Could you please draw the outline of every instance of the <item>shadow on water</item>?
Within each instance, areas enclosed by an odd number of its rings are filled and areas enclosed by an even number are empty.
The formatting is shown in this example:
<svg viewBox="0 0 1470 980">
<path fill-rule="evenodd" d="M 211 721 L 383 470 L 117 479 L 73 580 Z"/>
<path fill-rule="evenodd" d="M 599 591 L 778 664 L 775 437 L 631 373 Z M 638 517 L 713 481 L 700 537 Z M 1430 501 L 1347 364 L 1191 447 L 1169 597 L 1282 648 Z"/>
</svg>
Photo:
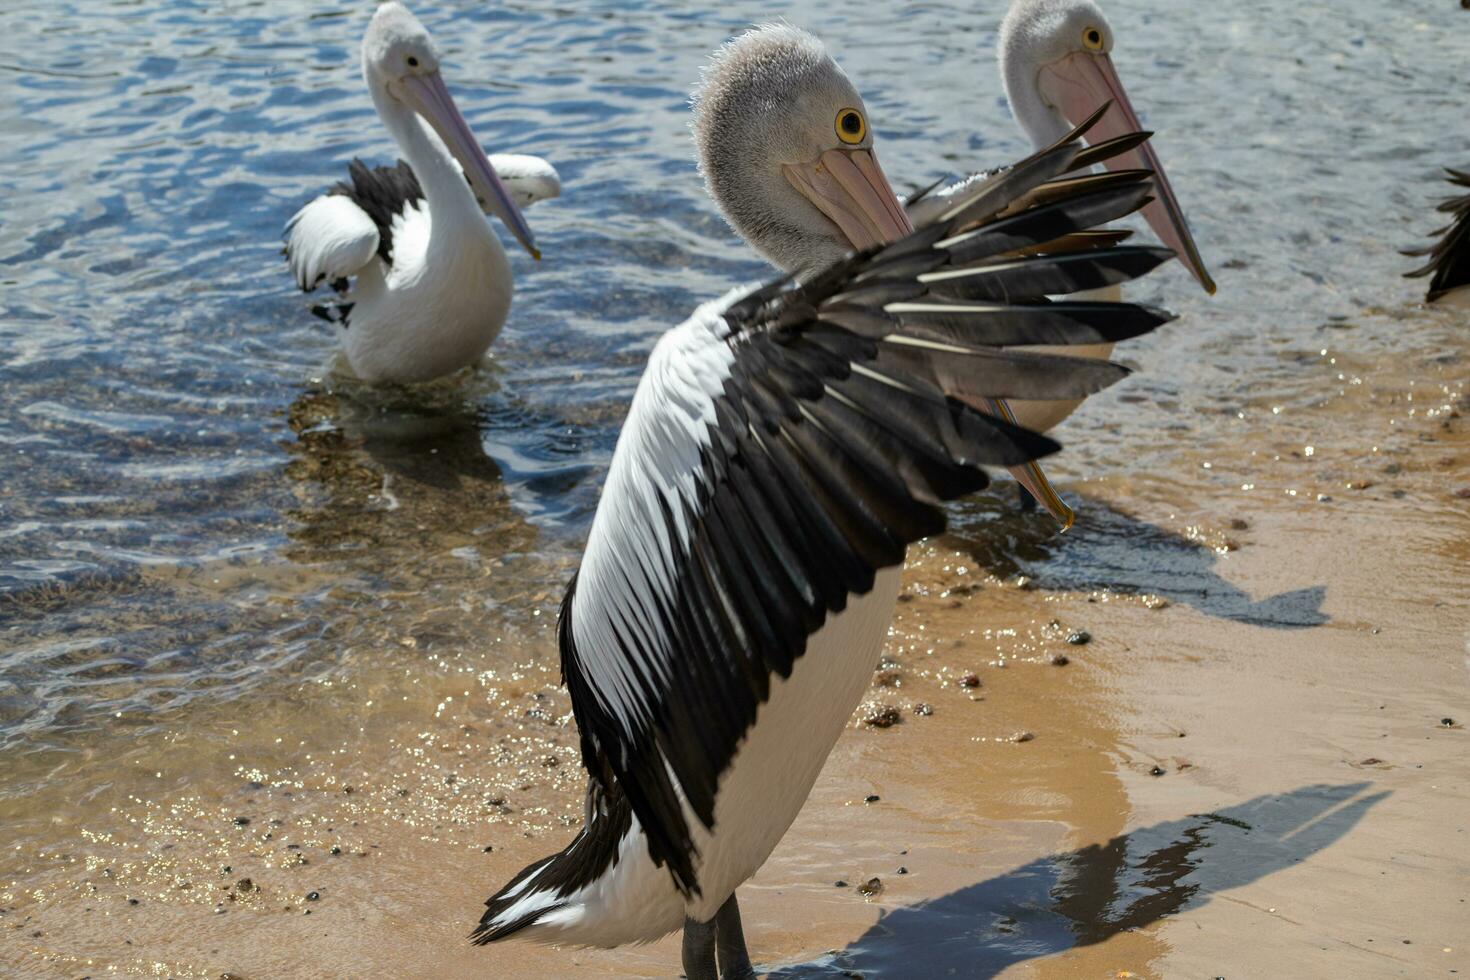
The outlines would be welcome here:
<svg viewBox="0 0 1470 980">
<path fill-rule="evenodd" d="M 1064 536 L 1057 534 L 1052 523 L 1035 515 L 1018 513 L 1006 485 L 967 500 L 951 525 L 948 543 L 971 554 L 983 567 L 1004 579 L 1024 574 L 1042 589 L 1083 592 L 1101 590 L 1127 594 L 1155 594 L 1218 618 L 1274 629 L 1303 629 L 1326 624 L 1330 619 L 1321 609 L 1326 593 L 1325 586 L 1309 586 L 1256 600 L 1217 572 L 1220 555 L 1213 547 L 1117 511 L 1097 500 L 1080 500 L 1077 524 Z"/>
<path fill-rule="evenodd" d="M 1258 797 L 1232 808 L 1148 826 L 1097 845 L 1041 858 L 999 876 L 918 905 L 889 912 L 847 948 L 808 963 L 775 969 L 769 977 L 788 979 L 854 975 L 873 977 L 918 975 L 987 978 L 1021 962 L 1096 943 L 1208 902 L 1215 895 L 1253 882 L 1313 856 L 1346 835 L 1388 792 L 1365 794 L 1368 782 L 1338 785 L 1312 784 L 1281 795 Z"/>
</svg>

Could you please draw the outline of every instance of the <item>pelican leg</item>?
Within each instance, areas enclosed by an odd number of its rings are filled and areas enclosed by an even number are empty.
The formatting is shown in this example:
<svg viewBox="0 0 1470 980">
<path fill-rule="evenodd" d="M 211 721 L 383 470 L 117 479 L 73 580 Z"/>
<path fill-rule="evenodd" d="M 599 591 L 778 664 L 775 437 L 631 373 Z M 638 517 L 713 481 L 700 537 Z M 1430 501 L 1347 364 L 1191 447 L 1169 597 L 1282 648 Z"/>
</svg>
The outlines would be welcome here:
<svg viewBox="0 0 1470 980">
<path fill-rule="evenodd" d="M 686 918 L 682 939 L 682 966 L 687 980 L 720 980 L 716 964 L 716 920 L 701 924 L 690 918 Z"/>
<path fill-rule="evenodd" d="M 716 928 L 716 941 L 720 980 L 756 980 L 756 975 L 750 959 L 744 936 L 736 895 L 733 892 L 717 913 L 713 921 Z"/>
</svg>

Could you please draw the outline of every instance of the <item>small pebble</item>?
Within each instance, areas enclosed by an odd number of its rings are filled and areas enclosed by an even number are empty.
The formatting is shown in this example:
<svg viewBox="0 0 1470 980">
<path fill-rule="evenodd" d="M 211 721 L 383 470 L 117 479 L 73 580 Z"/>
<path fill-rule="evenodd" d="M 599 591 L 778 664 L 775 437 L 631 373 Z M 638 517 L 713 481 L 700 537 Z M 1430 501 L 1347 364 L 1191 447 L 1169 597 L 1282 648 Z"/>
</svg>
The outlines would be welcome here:
<svg viewBox="0 0 1470 980">
<path fill-rule="evenodd" d="M 249 825 L 251 821 L 250 818 L 242 816 L 238 816 L 233 819 L 236 826 L 245 826 Z"/>
<path fill-rule="evenodd" d="M 140 900 L 133 898 L 129 898 L 128 903 L 133 906 L 136 906 L 140 904 Z"/>
<path fill-rule="evenodd" d="M 880 878 L 876 877 L 872 877 L 857 888 L 858 892 L 867 897 L 875 896 L 883 891 L 883 884 Z"/>
<path fill-rule="evenodd" d="M 1250 526 L 1247 520 L 1240 518 L 1235 518 L 1230 521 L 1229 525 L 1232 530 L 1241 531 L 1249 530 Z"/>
<path fill-rule="evenodd" d="M 493 845 L 486 845 L 482 850 L 483 853 L 491 853 L 493 850 Z"/>
<path fill-rule="evenodd" d="M 1051 659 L 1051 664 L 1055 666 L 1066 666 L 1071 662 L 1065 654 L 1056 654 Z"/>
<path fill-rule="evenodd" d="M 917 703 L 913 709 L 915 714 L 922 716 L 931 716 L 933 713 L 933 707 L 926 703 Z"/>
<path fill-rule="evenodd" d="M 896 874 L 901 875 L 905 875 L 908 873 L 908 869 L 904 866 L 901 866 L 897 869 Z"/>
<path fill-rule="evenodd" d="M 871 794 L 866 796 L 864 802 L 869 804 L 879 802 L 881 798 L 878 794 Z"/>
<path fill-rule="evenodd" d="M 342 850 L 340 846 L 334 845 L 330 850 L 330 854 L 336 856 L 341 854 Z"/>
<path fill-rule="evenodd" d="M 1451 728 L 1455 726 L 1454 718 L 1449 717 L 1445 717 L 1440 720 L 1440 725 L 1447 728 Z"/>
<path fill-rule="evenodd" d="M 885 729 L 893 726 L 901 721 L 901 714 L 896 708 L 886 705 L 877 705 L 864 718 L 865 723 L 872 727 Z"/>
<path fill-rule="evenodd" d="M 962 687 L 969 688 L 976 688 L 981 686 L 981 681 L 977 674 L 973 673 L 968 673 L 961 677 L 959 682 Z"/>
<path fill-rule="evenodd" d="M 1156 765 L 1149 770 L 1149 774 L 1156 777 L 1165 775 L 1166 771 L 1165 769 Z"/>
<path fill-rule="evenodd" d="M 848 887 L 848 883 L 844 880 L 838 880 L 834 882 L 835 887 L 842 888 Z"/>
<path fill-rule="evenodd" d="M 1076 646 L 1084 645 L 1090 642 L 1092 638 L 1089 632 L 1083 630 L 1079 630 L 1070 633 L 1066 640 L 1068 644 Z"/>
<path fill-rule="evenodd" d="M 1010 741 L 1017 743 L 1021 743 L 1028 742 L 1034 739 L 1034 734 L 1028 731 L 1021 731 L 1014 734 L 1010 737 Z"/>
<path fill-rule="evenodd" d="M 318 891 L 312 891 L 307 893 L 305 897 L 307 901 L 316 901 L 320 899 L 320 895 Z"/>
</svg>

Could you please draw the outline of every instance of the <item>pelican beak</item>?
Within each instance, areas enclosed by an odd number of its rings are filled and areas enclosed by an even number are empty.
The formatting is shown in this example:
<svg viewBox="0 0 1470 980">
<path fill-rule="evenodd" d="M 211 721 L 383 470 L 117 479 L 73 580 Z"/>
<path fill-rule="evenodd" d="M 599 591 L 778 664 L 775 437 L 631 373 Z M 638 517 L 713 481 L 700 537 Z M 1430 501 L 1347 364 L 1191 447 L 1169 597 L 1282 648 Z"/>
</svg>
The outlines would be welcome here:
<svg viewBox="0 0 1470 980">
<path fill-rule="evenodd" d="M 540 253 L 527 222 L 459 111 L 438 71 L 409 75 L 400 78 L 398 93 L 409 106 L 429 123 L 461 166 L 475 195 L 487 211 L 500 219 L 533 258 L 539 260 Z"/>
<path fill-rule="evenodd" d="M 1095 143 L 1142 130 L 1141 125 L 1108 54 L 1078 51 L 1042 68 L 1039 74 L 1039 87 L 1044 97 L 1075 125 L 1087 119 L 1098 107 L 1111 99 L 1112 107 L 1087 135 L 1088 143 Z M 1143 168 L 1155 172 L 1156 199 L 1144 208 L 1143 215 L 1160 240 L 1170 248 L 1209 294 L 1215 294 L 1216 286 L 1205 267 L 1165 172 L 1150 143 L 1145 143 L 1136 149 L 1109 159 L 1104 166 L 1111 170 Z"/>
<path fill-rule="evenodd" d="M 833 149 L 823 152 L 813 163 L 782 166 L 788 180 L 825 215 L 838 226 L 854 249 L 862 250 L 894 241 L 912 232 L 913 227 L 871 150 L 861 149 Z"/>
<path fill-rule="evenodd" d="M 914 231 L 914 227 L 870 149 L 833 149 L 823 152 L 814 163 L 782 166 L 786 178 L 841 230 L 853 248 L 860 250 L 891 243 Z M 1066 529 L 1072 527 L 1074 512 L 1061 500 L 1037 462 L 1008 468 L 1013 477 Z M 1005 401 L 996 399 L 976 408 L 1015 424 L 1015 418 Z"/>
</svg>

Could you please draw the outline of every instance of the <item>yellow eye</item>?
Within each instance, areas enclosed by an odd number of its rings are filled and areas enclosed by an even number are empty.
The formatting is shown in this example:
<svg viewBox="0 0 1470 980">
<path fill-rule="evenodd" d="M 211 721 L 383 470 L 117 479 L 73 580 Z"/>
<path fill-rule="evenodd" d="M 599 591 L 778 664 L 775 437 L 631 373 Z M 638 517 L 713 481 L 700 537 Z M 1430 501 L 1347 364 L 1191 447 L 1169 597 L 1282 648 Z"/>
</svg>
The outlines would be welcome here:
<svg viewBox="0 0 1470 980">
<path fill-rule="evenodd" d="M 1089 51 L 1098 52 L 1103 50 L 1104 44 L 1104 39 L 1101 31 L 1095 27 L 1089 26 L 1084 29 L 1082 33 L 1082 39 L 1084 48 Z"/>
<path fill-rule="evenodd" d="M 844 108 L 838 112 L 835 124 L 836 134 L 843 143 L 851 145 L 861 143 L 867 134 L 866 123 L 861 113 L 853 108 Z"/>
</svg>

